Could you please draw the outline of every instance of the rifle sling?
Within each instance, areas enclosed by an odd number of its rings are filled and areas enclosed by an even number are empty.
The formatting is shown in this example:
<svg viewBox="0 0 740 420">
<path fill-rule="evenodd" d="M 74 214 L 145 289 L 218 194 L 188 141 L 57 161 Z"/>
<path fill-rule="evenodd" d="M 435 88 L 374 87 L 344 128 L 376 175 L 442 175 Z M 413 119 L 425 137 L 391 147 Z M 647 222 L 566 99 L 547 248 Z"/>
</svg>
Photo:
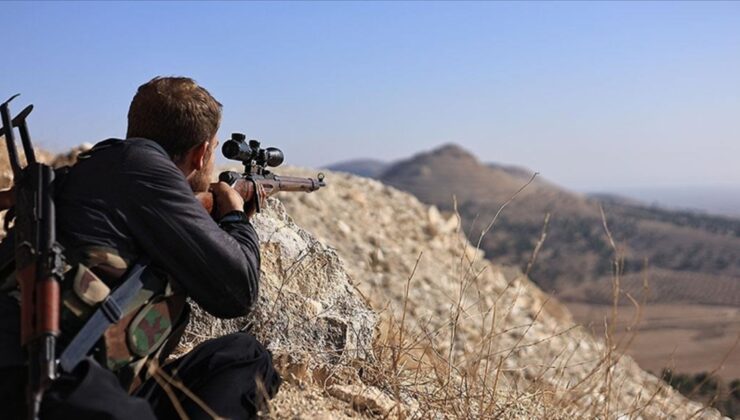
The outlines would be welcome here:
<svg viewBox="0 0 740 420">
<path fill-rule="evenodd" d="M 86 356 L 110 325 L 118 322 L 123 315 L 123 311 L 143 287 L 144 283 L 144 277 L 152 275 L 151 271 L 146 269 L 149 261 L 139 261 L 130 269 L 120 285 L 103 301 L 61 354 L 59 362 L 62 369 L 66 372 L 71 372 Z"/>
</svg>

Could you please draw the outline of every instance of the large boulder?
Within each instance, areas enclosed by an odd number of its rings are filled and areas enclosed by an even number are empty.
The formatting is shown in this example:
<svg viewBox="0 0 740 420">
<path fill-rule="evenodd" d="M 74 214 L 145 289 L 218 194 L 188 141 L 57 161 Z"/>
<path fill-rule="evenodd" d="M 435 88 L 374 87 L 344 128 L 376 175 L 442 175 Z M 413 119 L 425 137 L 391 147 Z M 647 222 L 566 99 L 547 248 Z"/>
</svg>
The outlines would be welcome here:
<svg viewBox="0 0 740 420">
<path fill-rule="evenodd" d="M 222 320 L 211 316 L 195 305 L 190 324 L 181 343 L 180 354 L 206 339 L 244 329 L 252 333 L 270 349 L 284 372 L 300 377 L 309 375 L 314 371 L 371 359 L 377 316 L 352 284 L 336 251 L 319 242 L 316 238 L 296 225 L 287 214 L 279 201 L 270 199 L 265 209 L 252 220 L 260 238 L 262 263 L 259 300 L 247 317 L 230 320 Z"/>
</svg>

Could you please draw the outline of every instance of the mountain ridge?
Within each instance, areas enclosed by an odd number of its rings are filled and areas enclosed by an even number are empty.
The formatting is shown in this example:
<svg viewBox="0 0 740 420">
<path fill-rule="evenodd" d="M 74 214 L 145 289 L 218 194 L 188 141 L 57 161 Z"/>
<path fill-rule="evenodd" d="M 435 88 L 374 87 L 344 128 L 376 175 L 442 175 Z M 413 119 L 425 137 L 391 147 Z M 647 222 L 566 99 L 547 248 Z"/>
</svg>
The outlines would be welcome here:
<svg viewBox="0 0 740 420">
<path fill-rule="evenodd" d="M 435 205 L 444 213 L 458 212 L 462 218 L 461 228 L 472 243 L 480 243 L 486 257 L 499 264 L 515 266 L 525 270 L 537 249 L 530 275 L 533 281 L 569 306 L 579 322 L 601 331 L 614 303 L 615 266 L 619 277 L 617 301 L 623 313 L 631 313 L 634 298 L 648 319 L 641 328 L 656 330 L 640 339 L 632 354 L 649 368 L 658 371 L 676 360 L 681 361 L 677 368 L 692 372 L 711 371 L 716 367 L 716 355 L 728 352 L 740 324 L 740 312 L 726 312 L 740 301 L 740 219 L 681 210 L 669 210 L 609 195 L 594 196 L 569 192 L 539 176 L 500 212 L 491 230 L 481 237 L 481 233 L 492 221 L 500 209 L 527 181 L 524 171 L 506 171 L 497 164 L 485 164 L 463 149 L 447 147 L 441 150 L 426 151 L 395 163 L 380 176 L 381 181 L 413 194 L 423 202 Z M 728 380 L 740 376 L 740 352 L 734 352 L 723 372 Z M 545 215 L 550 213 L 549 221 L 542 244 Z M 614 241 L 614 247 L 604 228 L 605 220 Z M 710 337 L 699 340 L 708 330 L 717 332 Z"/>
<path fill-rule="evenodd" d="M 734 245 L 740 249 L 740 220 L 718 216 L 699 215 L 690 212 L 664 210 L 610 197 L 595 197 L 571 192 L 538 176 L 508 204 L 508 211 L 501 214 L 497 233 L 483 239 L 482 247 L 489 257 L 504 263 L 525 266 L 529 252 L 542 229 L 542 221 L 547 213 L 551 213 L 550 243 L 557 242 L 556 255 L 545 253 L 540 261 L 546 264 L 549 259 L 560 259 L 564 246 L 574 258 L 582 260 L 586 265 L 595 263 L 583 257 L 584 253 L 607 260 L 613 252 L 603 231 L 602 208 L 616 240 L 622 245 L 630 271 L 641 256 L 647 257 L 659 268 L 710 274 L 740 276 L 740 258 L 731 250 Z M 479 220 L 488 221 L 525 183 L 526 169 L 520 168 L 513 172 L 500 165 L 483 164 L 472 154 L 459 147 L 446 145 L 441 148 L 419 154 L 391 165 L 380 177 L 381 181 L 414 194 L 426 203 L 434 204 L 447 211 L 453 211 L 455 206 L 449 198 L 454 194 L 457 201 L 457 209 L 470 228 Z M 578 270 L 563 272 L 534 270 L 533 277 L 540 285 L 551 290 L 566 276 L 581 273 L 587 274 L 586 279 L 592 281 L 609 274 L 608 269 L 592 267 L 590 271 Z M 691 254 L 702 246 L 698 239 L 713 249 L 705 255 L 708 264 L 699 264 Z M 684 262 L 671 260 L 667 249 L 654 247 L 657 243 L 668 247 L 667 236 L 677 241 L 670 247 Z M 680 243 L 688 243 L 692 251 L 678 249 Z"/>
<path fill-rule="evenodd" d="M 541 174 L 537 177 L 540 182 L 549 183 L 571 193 L 603 201 L 623 201 L 633 205 L 659 209 L 667 211 L 690 212 L 705 216 L 735 219 L 740 219 L 740 206 L 733 210 L 729 206 L 733 205 L 738 200 L 728 203 L 702 207 L 695 205 L 679 204 L 678 200 L 663 199 L 660 194 L 673 193 L 687 189 L 677 187 L 632 189 L 618 188 L 613 191 L 609 190 L 602 190 L 577 192 L 568 188 L 555 184 L 545 178 Z M 411 158 L 405 158 L 392 161 L 359 158 L 342 161 L 323 166 L 328 169 L 381 180 L 384 171 Z M 483 162 L 487 166 L 501 170 L 516 178 L 525 181 L 529 180 L 536 171 L 520 165 L 497 162 Z M 726 193 L 740 192 L 740 187 L 717 187 L 709 186 L 701 187 L 688 187 L 699 200 L 706 198 L 707 190 L 716 191 Z M 457 154 L 467 154 L 477 159 L 474 155 L 462 147 L 454 143 L 446 143 L 428 151 L 415 154 L 414 156 L 429 153 L 445 153 L 450 150 Z M 649 197 L 645 191 L 657 191 L 655 197 Z M 363 168 L 366 164 L 374 167 L 369 171 Z"/>
</svg>

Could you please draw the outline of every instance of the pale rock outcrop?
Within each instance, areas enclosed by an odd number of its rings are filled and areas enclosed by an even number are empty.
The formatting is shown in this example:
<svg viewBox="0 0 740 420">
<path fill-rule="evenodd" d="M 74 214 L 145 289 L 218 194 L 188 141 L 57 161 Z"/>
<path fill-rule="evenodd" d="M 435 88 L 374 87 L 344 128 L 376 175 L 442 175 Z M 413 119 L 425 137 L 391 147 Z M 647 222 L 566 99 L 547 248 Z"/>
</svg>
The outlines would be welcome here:
<svg viewBox="0 0 740 420">
<path fill-rule="evenodd" d="M 271 199 L 263 212 L 252 220 L 260 238 L 262 267 L 259 300 L 248 317 L 226 320 L 214 318 L 195 305 L 191 321 L 181 344 L 180 352 L 184 352 L 206 339 L 245 328 L 259 338 L 272 352 L 282 370 L 300 381 L 312 376 L 315 369 L 331 369 L 358 361 L 370 361 L 373 357 L 371 351 L 377 316 L 352 284 L 338 255 L 292 221 L 279 201 Z"/>
</svg>

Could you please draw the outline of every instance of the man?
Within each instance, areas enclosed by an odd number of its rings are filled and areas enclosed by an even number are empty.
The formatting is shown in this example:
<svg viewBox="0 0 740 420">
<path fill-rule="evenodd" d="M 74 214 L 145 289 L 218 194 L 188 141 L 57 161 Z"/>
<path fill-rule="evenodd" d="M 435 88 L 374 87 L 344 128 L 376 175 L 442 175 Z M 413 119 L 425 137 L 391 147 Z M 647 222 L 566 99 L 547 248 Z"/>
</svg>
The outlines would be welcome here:
<svg viewBox="0 0 740 420">
<path fill-rule="evenodd" d="M 155 78 L 139 88 L 129 108 L 127 140 L 105 140 L 83 155 L 56 186 L 57 224 L 58 236 L 72 269 L 63 283 L 62 347 L 70 342 L 98 302 L 86 291 L 91 283 L 99 290 L 114 290 L 121 282 L 127 268 L 146 257 L 161 279 L 144 289 L 136 307 L 128 308 L 123 320 L 108 329 L 93 353 L 72 372 L 65 373 L 46 395 L 42 408 L 42 418 L 90 418 L 123 419 L 174 418 L 185 415 L 191 418 L 252 418 L 277 391 L 280 382 L 268 351 L 248 333 L 236 333 L 204 343 L 186 355 L 160 369 L 151 363 L 164 361 L 187 321 L 188 308 L 183 299 L 187 295 L 212 315 L 223 318 L 243 317 L 258 297 L 260 259 L 258 236 L 249 221 L 256 197 L 243 198 L 225 183 L 211 184 L 221 112 L 221 105 L 203 88 L 187 77 Z M 18 417 L 22 411 L 23 356 L 18 340 L 18 304 L 15 287 L 6 283 L 0 290 L 0 402 Z M 209 215 L 193 193 L 207 190 L 213 195 L 214 215 Z M 89 281 L 79 287 L 83 274 Z"/>
</svg>

